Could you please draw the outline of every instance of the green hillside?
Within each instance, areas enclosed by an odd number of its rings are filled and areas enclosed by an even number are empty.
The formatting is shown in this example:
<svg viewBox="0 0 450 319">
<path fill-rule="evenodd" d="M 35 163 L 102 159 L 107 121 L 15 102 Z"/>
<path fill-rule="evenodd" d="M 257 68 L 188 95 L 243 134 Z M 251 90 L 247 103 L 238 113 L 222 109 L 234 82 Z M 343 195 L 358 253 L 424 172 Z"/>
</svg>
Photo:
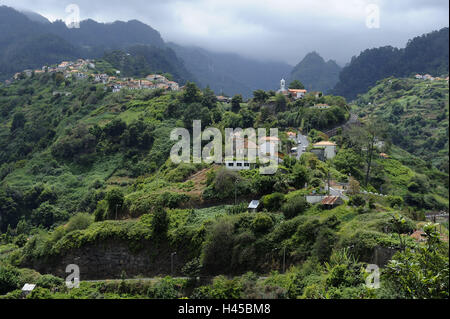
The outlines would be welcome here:
<svg viewBox="0 0 450 319">
<path fill-rule="evenodd" d="M 0 88 L 0 266 L 0 298 L 17 298 L 23 282 L 37 283 L 38 287 L 28 298 L 240 298 L 448 298 L 448 243 L 448 224 L 442 223 L 439 231 L 425 223 L 425 213 L 431 210 L 448 209 L 448 175 L 428 165 L 418 157 L 390 144 L 388 137 L 371 119 L 348 130 L 340 130 L 331 140 L 337 144 L 337 157 L 322 162 L 309 149 L 298 159 L 287 155 L 294 144 L 285 133 L 303 129 L 311 143 L 330 139 L 322 131 L 344 124 L 350 117 L 348 104 L 342 97 L 308 95 L 298 101 L 273 92 L 257 91 L 246 104 L 236 95 L 230 103 L 219 103 L 211 89 L 200 90 L 189 81 L 182 91 L 146 90 L 123 90 L 114 93 L 103 84 L 95 84 L 91 78 L 81 80 L 43 73 L 19 80 Z M 211 126 L 223 132 L 225 128 L 278 128 L 283 161 L 274 175 L 261 175 L 257 168 L 239 171 L 226 170 L 221 164 L 174 164 L 168 157 L 174 142 L 170 140 L 170 132 L 178 126 L 192 130 L 192 120 L 202 119 L 202 129 Z M 348 183 L 349 193 L 333 208 L 307 202 L 304 195 L 325 194 L 328 178 L 335 183 Z M 82 279 L 124 279 L 118 282 L 83 283 L 79 290 L 68 290 L 62 280 L 66 263 L 78 257 Z M 370 263 L 380 264 L 384 286 L 376 291 L 364 285 L 366 273 L 362 270 Z M 426 244 L 419 243 L 409 236 L 416 230 L 423 230 L 428 239 Z M 260 199 L 261 211 L 247 212 L 248 202 Z M 386 147 L 370 147 L 374 137 L 385 139 Z M 403 266 L 411 260 L 418 263 L 412 274 Z M 143 277 L 165 277 L 144 282 L 124 280 Z M 197 281 L 197 275 L 207 277 L 206 281 Z M 378 156 L 383 150 L 390 158 Z M 392 257 L 398 263 L 387 263 Z M 423 265 L 422 259 L 433 261 Z"/>
<path fill-rule="evenodd" d="M 448 174 L 449 138 L 448 132 L 449 122 L 449 89 L 447 80 L 424 80 L 412 78 L 388 78 L 379 82 L 365 94 L 361 95 L 355 102 L 359 114 L 362 118 L 369 116 L 376 117 L 388 123 L 391 137 L 394 144 L 415 155 L 444 172 Z"/>
</svg>

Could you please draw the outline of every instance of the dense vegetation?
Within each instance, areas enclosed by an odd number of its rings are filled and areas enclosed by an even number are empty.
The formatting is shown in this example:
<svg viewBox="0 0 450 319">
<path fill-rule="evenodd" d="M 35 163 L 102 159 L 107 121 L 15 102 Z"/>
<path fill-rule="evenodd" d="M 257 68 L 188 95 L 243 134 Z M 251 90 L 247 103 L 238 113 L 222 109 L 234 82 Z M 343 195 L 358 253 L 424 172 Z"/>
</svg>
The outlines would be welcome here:
<svg viewBox="0 0 450 319">
<path fill-rule="evenodd" d="M 355 101 L 360 116 L 365 117 L 369 116 L 379 118 L 389 124 L 389 130 L 394 144 L 411 153 L 421 158 L 431 165 L 448 174 L 448 155 L 449 140 L 448 129 L 449 107 L 448 84 L 446 80 L 436 81 L 427 81 L 410 78 L 389 78 L 378 82 L 374 87 Z"/>
<path fill-rule="evenodd" d="M 91 79 L 64 78 L 59 74 L 36 74 L 0 88 L 0 292 L 7 298 L 18 298 L 20 286 L 27 281 L 39 286 L 28 298 L 201 298 L 240 297 L 257 298 L 440 298 L 448 295 L 448 226 L 426 225 L 424 213 L 429 210 L 448 209 L 448 186 L 443 177 L 447 176 L 415 156 L 390 143 L 388 126 L 375 119 L 365 119 L 363 125 L 340 131 L 332 139 L 338 146 L 336 158 L 322 162 L 308 149 L 299 159 L 288 156 L 294 143 L 288 139 L 286 132 L 291 130 L 307 132 L 310 142 L 329 140 L 322 131 L 344 124 L 350 116 L 346 100 L 338 96 L 309 94 L 296 102 L 272 91 L 256 90 L 246 103 L 241 96 L 234 96 L 231 103 L 219 103 L 210 88 L 202 90 L 189 81 L 183 91 L 176 92 L 156 90 L 123 90 L 113 93 L 102 84 L 94 84 Z M 173 142 L 168 136 L 174 127 L 192 128 L 192 120 L 202 119 L 202 127 L 213 126 L 223 132 L 224 128 L 279 127 L 284 159 L 275 175 L 260 175 L 258 169 L 231 171 L 214 164 L 175 164 L 168 158 Z M 112 275 L 123 280 L 103 283 L 83 283 L 80 289 L 67 290 L 60 279 L 28 270 L 32 267 L 54 274 L 51 262 L 78 249 L 101 251 L 108 243 L 127 248 L 127 258 L 151 250 L 156 252 L 151 265 L 162 267 L 174 251 L 178 252 L 174 276 L 185 276 L 191 279 L 166 278 L 143 281 L 127 281 L 127 265 L 122 266 Z M 327 193 L 324 189 L 328 179 L 349 184 L 349 198 L 333 209 L 307 203 L 305 195 Z M 365 265 L 378 262 L 382 267 L 382 288 L 375 290 L 365 287 Z M 426 243 L 419 243 L 409 236 L 416 229 L 423 229 L 428 239 Z M 259 198 L 262 210 L 256 213 L 247 212 L 248 201 Z M 378 260 L 376 251 L 389 252 L 384 260 Z M 317 109 L 316 104 L 329 104 L 329 108 Z M 378 155 L 382 151 L 390 155 L 389 160 Z M 388 196 L 360 192 L 380 192 Z M 235 279 L 227 279 L 221 275 L 233 275 Z"/>
<path fill-rule="evenodd" d="M 449 58 L 449 28 L 442 28 L 444 29 L 420 36 L 410 40 L 405 48 L 400 49 L 389 46 L 365 50 L 357 57 L 353 57 L 350 64 L 344 68 L 340 74 L 338 82 L 332 93 L 338 95 L 342 95 L 350 100 L 356 98 L 358 94 L 364 93 L 379 80 L 392 76 L 400 77 L 409 76 L 417 73 L 422 74 L 428 73 L 434 76 L 439 76 L 448 74 L 449 70 L 448 64 Z"/>
</svg>

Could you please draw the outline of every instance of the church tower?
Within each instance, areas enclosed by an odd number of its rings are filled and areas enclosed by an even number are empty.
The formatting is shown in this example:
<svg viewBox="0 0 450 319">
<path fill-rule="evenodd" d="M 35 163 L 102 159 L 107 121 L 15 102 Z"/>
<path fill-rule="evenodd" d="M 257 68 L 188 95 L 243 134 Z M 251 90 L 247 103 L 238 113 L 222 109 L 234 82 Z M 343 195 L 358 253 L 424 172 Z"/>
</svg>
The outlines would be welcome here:
<svg viewBox="0 0 450 319">
<path fill-rule="evenodd" d="M 280 93 L 286 92 L 286 81 L 283 79 L 281 79 L 280 84 L 280 90 L 277 92 Z"/>
</svg>

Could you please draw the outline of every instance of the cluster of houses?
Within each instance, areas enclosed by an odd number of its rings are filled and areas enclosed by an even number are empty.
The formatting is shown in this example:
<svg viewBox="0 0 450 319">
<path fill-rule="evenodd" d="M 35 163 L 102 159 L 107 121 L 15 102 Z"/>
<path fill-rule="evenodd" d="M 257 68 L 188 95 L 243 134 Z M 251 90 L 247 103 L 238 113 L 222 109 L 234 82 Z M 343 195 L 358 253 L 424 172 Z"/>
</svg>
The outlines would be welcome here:
<svg viewBox="0 0 450 319">
<path fill-rule="evenodd" d="M 285 156 L 281 151 L 282 147 L 281 140 L 277 137 L 270 136 L 262 137 L 259 143 L 259 148 L 255 142 L 257 137 L 253 136 L 244 137 L 241 132 L 238 132 L 233 135 L 233 145 L 237 145 L 234 149 L 234 156 L 233 160 L 225 160 L 225 168 L 232 170 L 249 170 L 255 167 L 255 163 L 250 163 L 248 159 L 251 152 L 255 156 L 263 156 L 268 157 L 278 163 L 282 163 Z M 313 144 L 311 152 L 315 154 L 319 160 L 324 161 L 332 159 L 336 156 L 336 152 L 337 144 L 330 141 L 322 141 L 317 143 Z M 296 132 L 286 132 L 289 140 L 296 141 Z M 298 147 L 291 148 L 291 155 L 293 156 L 297 155 Z M 303 152 L 306 152 L 306 146 L 304 146 Z"/>
<path fill-rule="evenodd" d="M 168 80 L 167 78 L 161 75 L 155 74 L 148 75 L 145 79 L 141 79 L 125 78 L 119 79 L 113 76 L 109 76 L 105 74 L 94 74 L 94 82 L 100 82 L 104 84 L 114 92 L 118 92 L 124 88 L 133 90 L 150 89 L 159 89 L 175 91 L 179 91 L 180 89 L 179 84 L 176 82 Z"/>
<path fill-rule="evenodd" d="M 16 73 L 13 77 L 14 80 L 19 80 L 23 73 L 27 77 L 31 77 L 32 74 L 55 73 L 63 73 L 66 79 L 72 76 L 80 79 L 84 79 L 88 77 L 88 69 L 95 69 L 94 61 L 90 60 L 79 59 L 76 61 L 64 61 L 56 66 L 44 66 L 40 69 L 33 70 L 29 69 Z"/>
<path fill-rule="evenodd" d="M 447 82 L 449 81 L 449 77 L 448 76 L 444 79 L 445 78 L 435 77 L 434 77 L 429 74 L 422 75 L 420 74 L 416 74 L 415 77 L 417 79 L 423 80 L 436 81 L 446 80 Z"/>
<path fill-rule="evenodd" d="M 104 84 L 114 92 L 118 92 L 123 88 L 135 90 L 144 89 L 159 89 L 175 91 L 180 90 L 179 83 L 169 80 L 165 77 L 158 74 L 153 74 L 149 75 L 144 79 L 120 78 L 116 77 L 120 75 L 120 71 L 116 71 L 117 76 L 111 76 L 107 74 L 97 74 L 92 71 L 95 70 L 95 64 L 93 60 L 78 59 L 77 61 L 64 61 L 56 66 L 45 66 L 40 69 L 32 70 L 25 70 L 14 75 L 13 79 L 18 81 L 22 76 L 31 77 L 34 72 L 34 74 L 51 73 L 63 73 L 66 79 L 72 77 L 79 79 L 86 79 L 92 77 L 94 82 Z"/>
<path fill-rule="evenodd" d="M 279 137 L 269 136 L 262 137 L 259 141 L 259 146 L 255 143 L 256 139 L 256 136 L 252 136 L 244 137 L 242 132 L 237 132 L 232 136 L 233 144 L 237 146 L 233 148 L 233 159 L 226 159 L 224 162 L 226 168 L 232 170 L 248 170 L 255 168 L 256 164 L 250 161 L 251 155 L 252 153 L 254 158 L 259 156 L 263 156 L 278 163 L 282 163 L 284 156 L 284 154 L 279 151 L 281 144 Z"/>
</svg>

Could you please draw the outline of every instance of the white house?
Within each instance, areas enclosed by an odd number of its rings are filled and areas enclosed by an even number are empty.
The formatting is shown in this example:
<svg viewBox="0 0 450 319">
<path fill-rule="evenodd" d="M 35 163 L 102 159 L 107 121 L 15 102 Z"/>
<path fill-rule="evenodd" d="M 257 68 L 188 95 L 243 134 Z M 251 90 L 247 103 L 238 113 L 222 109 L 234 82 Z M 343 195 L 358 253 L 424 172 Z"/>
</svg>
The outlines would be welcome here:
<svg viewBox="0 0 450 319">
<path fill-rule="evenodd" d="M 251 166 L 249 162 L 245 160 L 236 160 L 232 161 L 225 161 L 225 166 L 227 169 L 234 170 L 250 170 L 251 168 Z"/>
<path fill-rule="evenodd" d="M 336 146 L 338 146 L 334 143 L 329 141 L 323 141 L 313 145 L 314 149 L 322 149 L 323 151 L 323 155 L 325 160 L 334 158 L 336 155 Z"/>
<path fill-rule="evenodd" d="M 279 138 L 271 136 L 267 136 L 269 137 L 263 137 L 260 142 L 261 144 L 259 148 L 260 155 L 261 154 L 267 155 L 271 154 L 274 154 L 279 152 L 280 145 L 280 141 Z"/>
</svg>

